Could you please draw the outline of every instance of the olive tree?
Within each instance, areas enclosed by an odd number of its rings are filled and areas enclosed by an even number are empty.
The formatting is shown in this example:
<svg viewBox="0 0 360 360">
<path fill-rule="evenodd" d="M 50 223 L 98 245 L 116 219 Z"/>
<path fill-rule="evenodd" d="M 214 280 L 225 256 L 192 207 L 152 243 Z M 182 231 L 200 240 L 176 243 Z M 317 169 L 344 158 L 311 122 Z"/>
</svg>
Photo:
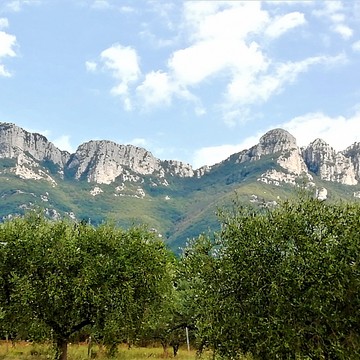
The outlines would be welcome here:
<svg viewBox="0 0 360 360">
<path fill-rule="evenodd" d="M 1 225 L 0 229 L 1 239 L 0 255 L 2 260 L 1 281 L 4 285 L 0 297 L 5 300 L 5 318 L 9 320 L 9 326 L 16 324 L 15 331 L 22 330 L 22 334 L 36 333 L 36 329 L 41 330 L 43 337 L 50 336 L 56 347 L 56 359 L 67 359 L 67 347 L 70 337 L 86 327 L 93 329 L 104 338 L 107 344 L 115 344 L 123 339 L 130 340 L 135 337 L 145 320 L 163 300 L 163 293 L 170 284 L 168 272 L 169 257 L 163 243 L 156 239 L 152 233 L 140 227 L 125 231 L 106 224 L 96 228 L 83 223 L 76 224 L 65 221 L 49 221 L 38 215 L 33 215 L 23 219 L 16 219 Z"/>
<path fill-rule="evenodd" d="M 201 313 L 198 322 L 199 335 L 207 345 L 220 355 L 231 358 L 240 357 L 248 352 L 255 359 L 290 359 L 301 358 L 324 359 L 360 359 L 360 208 L 359 204 L 327 203 L 306 196 L 294 201 L 286 201 L 271 211 L 261 212 L 236 205 L 233 211 L 220 212 L 222 228 L 213 241 L 199 240 L 184 252 L 193 268 L 200 261 L 204 264 L 197 269 L 194 279 L 198 281 Z"/>
</svg>

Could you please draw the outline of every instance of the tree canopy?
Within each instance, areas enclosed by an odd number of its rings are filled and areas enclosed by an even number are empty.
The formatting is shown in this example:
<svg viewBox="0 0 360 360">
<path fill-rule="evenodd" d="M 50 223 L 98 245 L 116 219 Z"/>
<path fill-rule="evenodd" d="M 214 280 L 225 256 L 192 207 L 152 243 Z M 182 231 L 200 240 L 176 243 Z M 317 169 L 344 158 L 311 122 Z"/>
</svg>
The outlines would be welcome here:
<svg viewBox="0 0 360 360">
<path fill-rule="evenodd" d="M 203 343 L 224 357 L 233 358 L 250 353 L 254 359 L 290 359 L 301 358 L 324 359 L 360 359 L 360 206 L 355 204 L 332 204 L 305 196 L 295 201 L 286 201 L 276 208 L 265 212 L 260 212 L 241 206 L 235 206 L 233 210 L 220 212 L 222 229 L 213 240 L 202 236 L 194 242 L 185 250 L 182 261 L 189 267 L 193 282 L 198 285 L 199 301 L 198 335 Z"/>
<path fill-rule="evenodd" d="M 71 336 L 86 326 L 103 338 L 106 344 L 114 344 L 124 339 L 130 340 L 135 338 L 145 320 L 162 303 L 171 284 L 171 265 L 169 254 L 163 243 L 155 238 L 154 234 L 141 227 L 135 227 L 125 231 L 109 225 L 103 225 L 95 228 L 85 223 L 76 224 L 65 221 L 50 221 L 37 214 L 3 223 L 0 227 L 1 289 L 0 296 L 4 314 L 4 330 L 23 336 L 40 338 L 51 337 L 56 346 L 57 358 L 66 360 L 67 344 Z"/>
</svg>

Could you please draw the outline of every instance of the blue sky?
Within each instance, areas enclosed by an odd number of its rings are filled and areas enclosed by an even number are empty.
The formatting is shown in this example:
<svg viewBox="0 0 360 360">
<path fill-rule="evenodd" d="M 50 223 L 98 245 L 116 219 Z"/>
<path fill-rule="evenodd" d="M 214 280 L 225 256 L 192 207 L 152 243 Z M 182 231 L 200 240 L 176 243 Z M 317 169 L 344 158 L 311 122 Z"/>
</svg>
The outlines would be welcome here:
<svg viewBox="0 0 360 360">
<path fill-rule="evenodd" d="M 320 137 L 339 151 L 360 140 L 360 1 L 255 1 L 175 1 L 75 0 L 0 0 L 0 121 L 14 123 L 28 130 L 41 133 L 61 149 L 74 152 L 81 143 L 91 140 L 111 140 L 121 144 L 133 144 L 145 148 L 161 159 L 175 159 L 190 163 L 196 168 L 205 164 L 211 165 L 234 153 L 256 144 L 260 136 L 270 129 L 282 126 L 297 138 L 298 145 L 303 146 Z"/>
</svg>

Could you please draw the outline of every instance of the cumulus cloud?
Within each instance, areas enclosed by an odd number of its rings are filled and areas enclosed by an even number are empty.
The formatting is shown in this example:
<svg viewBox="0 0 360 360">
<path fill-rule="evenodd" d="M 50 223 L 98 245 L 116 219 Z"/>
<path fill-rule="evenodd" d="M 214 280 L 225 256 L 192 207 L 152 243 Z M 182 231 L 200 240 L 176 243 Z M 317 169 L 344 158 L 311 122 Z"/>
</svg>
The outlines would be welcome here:
<svg viewBox="0 0 360 360">
<path fill-rule="evenodd" d="M 15 57 L 16 53 L 14 49 L 16 45 L 16 37 L 3 31 L 0 31 L 0 76 L 6 77 L 10 77 L 11 73 L 6 69 L 4 64 L 1 63 L 3 58 L 10 57 Z"/>
<path fill-rule="evenodd" d="M 353 33 L 353 30 L 348 26 L 344 24 L 336 24 L 333 29 L 334 29 L 335 32 L 341 35 L 344 39 L 348 39 L 352 37 Z"/>
<path fill-rule="evenodd" d="M 312 65 L 328 63 L 332 59 L 324 57 L 311 57 L 297 62 L 277 63 L 269 57 L 260 43 L 254 40 L 254 35 L 267 36 L 270 40 L 274 40 L 294 28 L 304 25 L 306 21 L 304 14 L 297 11 L 271 17 L 270 13 L 262 8 L 261 2 L 213 1 L 215 2 L 185 2 L 183 6 L 183 28 L 188 35 L 189 42 L 187 46 L 173 51 L 168 60 L 166 69 L 151 72 L 147 74 L 143 82 L 137 89 L 139 94 L 147 105 L 169 105 L 175 95 L 179 97 L 179 88 L 185 98 L 198 103 L 202 101 L 196 94 L 200 86 L 211 86 L 212 82 L 219 80 L 226 86 L 219 90 L 219 104 L 223 101 L 224 119 L 228 124 L 233 123 L 234 116 L 241 108 L 241 113 L 247 113 L 244 107 L 260 102 L 265 101 L 282 90 L 285 85 L 295 81 L 300 74 L 307 71 Z M 197 114 L 206 113 L 206 108 L 200 106 Z"/>
<path fill-rule="evenodd" d="M 123 97 L 125 110 L 132 110 L 132 105 L 129 93 L 129 85 L 138 80 L 141 74 L 139 63 L 139 59 L 136 50 L 128 46 L 123 46 L 120 44 L 116 44 L 102 51 L 100 56 L 103 66 L 106 71 L 109 71 L 118 84 L 111 89 L 111 95 Z"/>
<path fill-rule="evenodd" d="M 141 85 L 137 87 L 137 91 L 139 96 L 144 100 L 144 105 L 147 107 L 155 105 L 169 105 L 171 102 L 171 95 L 174 90 L 174 84 L 172 84 L 168 74 L 164 72 L 160 71 L 152 71 L 146 75 L 145 79 Z"/>
<path fill-rule="evenodd" d="M 346 56 L 342 54 L 334 57 L 328 56 L 323 56 L 311 57 L 301 61 L 281 63 L 274 66 L 274 70 L 265 74 L 260 73 L 260 75 L 252 73 L 239 74 L 233 78 L 232 82 L 228 86 L 228 97 L 231 104 L 250 104 L 267 101 L 272 95 L 281 91 L 284 85 L 296 81 L 298 75 L 307 71 L 312 65 L 329 65 L 338 63 L 342 63 L 346 61 Z"/>
<path fill-rule="evenodd" d="M 251 68 L 257 67 L 261 68 L 266 67 L 267 60 L 254 44 L 247 45 L 244 38 L 249 34 L 263 28 L 268 20 L 267 12 L 261 9 L 261 4 L 257 2 L 237 2 L 226 1 L 222 2 L 184 2 L 183 7 L 183 23 L 182 27 L 185 31 L 190 42 L 188 46 L 174 51 L 169 57 L 166 69 L 148 72 L 143 81 L 137 88 L 137 93 L 146 105 L 169 105 L 174 97 L 185 99 L 194 103 L 196 115 L 203 115 L 207 111 L 193 90 L 205 82 L 209 83 L 214 77 L 228 76 L 237 71 L 247 72 Z"/>
<path fill-rule="evenodd" d="M 261 1 L 187 1 L 182 3 L 182 21 L 176 36 L 182 36 L 182 47 L 174 50 L 169 54 L 164 67 L 150 70 L 143 75 L 140 69 L 140 61 L 135 49 L 117 44 L 103 51 L 98 66 L 102 63 L 104 69 L 110 72 L 117 82 L 110 92 L 114 95 L 122 96 L 125 108 L 131 110 L 135 105 L 144 108 L 172 105 L 175 99 L 182 99 L 193 103 L 195 115 L 202 115 L 210 110 L 202 104 L 201 93 L 204 87 L 216 86 L 217 102 L 209 106 L 222 110 L 224 120 L 229 124 L 234 124 L 235 114 L 239 113 L 246 114 L 248 107 L 266 101 L 283 90 L 285 86 L 295 82 L 300 75 L 310 70 L 313 66 L 334 63 L 341 63 L 341 57 L 319 56 L 307 57 L 301 60 L 284 62 L 273 58 L 266 45 L 276 41 L 287 32 L 306 24 L 307 20 L 302 12 L 285 10 L 289 7 L 283 7 L 274 14 L 264 7 Z M 352 30 L 346 25 L 341 2 L 333 1 L 323 5 L 314 14 L 318 16 L 325 12 L 327 17 L 331 21 L 335 31 L 345 38 L 352 36 Z M 93 71 L 97 68 L 95 62 L 86 62 L 87 71 Z"/>
</svg>

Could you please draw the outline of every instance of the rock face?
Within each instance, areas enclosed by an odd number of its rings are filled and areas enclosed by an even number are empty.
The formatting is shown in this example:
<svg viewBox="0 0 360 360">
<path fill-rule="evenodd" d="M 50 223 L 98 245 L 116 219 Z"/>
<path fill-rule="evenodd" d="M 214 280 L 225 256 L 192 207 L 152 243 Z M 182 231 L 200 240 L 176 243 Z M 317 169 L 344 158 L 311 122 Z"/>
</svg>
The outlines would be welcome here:
<svg viewBox="0 0 360 360">
<path fill-rule="evenodd" d="M 191 165 L 179 161 L 171 160 L 162 161 L 156 158 L 148 150 L 130 145 L 120 145 L 110 141 L 90 141 L 79 146 L 74 154 L 62 151 L 57 148 L 42 135 L 30 133 L 13 124 L 0 123 L 0 158 L 12 158 L 17 160 L 17 166 L 14 172 L 23 178 L 40 179 L 50 178 L 43 172 L 34 172 L 34 168 L 38 167 L 39 163 L 50 162 L 57 166 L 59 175 L 65 173 L 77 179 L 85 179 L 89 182 L 94 182 L 100 184 L 109 184 L 118 179 L 125 181 L 141 181 L 141 176 L 148 175 L 154 175 L 160 179 L 167 175 L 181 177 L 187 177 L 200 176 L 205 172 L 204 168 L 195 172 Z"/>
<path fill-rule="evenodd" d="M 268 132 L 259 139 L 259 144 L 252 148 L 252 153 L 253 151 L 254 156 L 258 156 L 259 158 L 264 155 L 279 153 L 284 153 L 292 150 L 297 148 L 296 140 L 290 133 L 285 130 L 281 129 L 275 129 Z"/>
<path fill-rule="evenodd" d="M 170 178 L 183 178 L 190 177 L 201 178 L 223 164 L 236 164 L 251 163 L 268 156 L 276 166 L 268 169 L 258 177 L 258 181 L 277 185 L 288 184 L 296 185 L 300 178 L 312 183 L 314 174 L 324 181 L 336 182 L 347 185 L 357 185 L 360 180 L 360 143 L 356 143 L 341 152 L 337 152 L 329 145 L 319 138 L 314 141 L 305 148 L 301 149 L 297 146 L 295 137 L 283 129 L 275 129 L 268 132 L 261 137 L 258 144 L 231 156 L 226 160 L 212 167 L 205 166 L 195 171 L 191 165 L 175 160 L 162 160 L 158 159 L 145 149 L 130 145 L 120 145 L 110 141 L 90 141 L 80 145 L 74 154 L 70 154 L 57 148 L 42 135 L 28 132 L 13 124 L 0 123 L 0 159 L 15 159 L 15 164 L 11 171 L 24 179 L 44 179 L 55 183 L 50 174 L 56 173 L 75 179 L 100 184 L 110 184 L 116 180 L 123 182 L 129 181 L 141 183 L 146 176 L 151 176 L 151 181 L 154 186 L 158 184 L 167 186 Z"/>
<path fill-rule="evenodd" d="M 360 180 L 360 143 L 356 142 L 341 153 L 345 156 L 350 159 L 353 166 L 354 167 L 355 177 L 359 182 Z"/>
<path fill-rule="evenodd" d="M 143 149 L 129 145 L 125 146 L 108 141 L 90 141 L 79 146 L 75 154 L 71 155 L 71 159 L 67 165 L 67 169 L 76 170 L 74 175 L 76 179 L 86 178 L 88 182 L 92 182 L 109 184 L 121 175 L 129 175 L 129 169 L 136 173 L 143 175 L 151 174 L 159 169 L 159 160 L 153 157 L 150 153 Z"/>
<path fill-rule="evenodd" d="M 6 123 L 0 123 L 0 158 L 17 158 L 21 154 L 26 153 L 38 161 L 50 161 L 62 168 L 64 167 L 70 157 L 69 153 L 65 151 L 62 151 L 57 148 L 42 135 L 35 133 L 30 133 L 12 124 Z"/>
<path fill-rule="evenodd" d="M 359 166 L 359 152 L 356 157 L 356 151 L 347 150 L 349 153 L 353 153 L 353 160 L 348 156 L 341 152 L 337 152 L 329 145 L 321 139 L 317 139 L 302 151 L 303 157 L 309 170 L 319 176 L 322 180 L 336 182 L 348 185 L 356 185 L 359 180 L 359 174 L 356 174 L 355 170 L 355 166 Z"/>
<path fill-rule="evenodd" d="M 142 175 L 155 175 L 161 179 L 167 174 L 172 176 L 185 177 L 193 177 L 196 173 L 190 165 L 178 161 L 170 160 L 162 161 L 156 158 L 148 151 L 142 148 L 130 145 L 120 145 L 110 141 L 90 141 L 79 146 L 75 154 L 72 155 L 70 160 L 65 168 L 73 172 L 76 179 L 82 179 L 86 178 L 88 182 L 95 182 L 101 184 L 110 184 L 117 178 L 123 181 L 134 179 L 138 181 Z"/>
</svg>

